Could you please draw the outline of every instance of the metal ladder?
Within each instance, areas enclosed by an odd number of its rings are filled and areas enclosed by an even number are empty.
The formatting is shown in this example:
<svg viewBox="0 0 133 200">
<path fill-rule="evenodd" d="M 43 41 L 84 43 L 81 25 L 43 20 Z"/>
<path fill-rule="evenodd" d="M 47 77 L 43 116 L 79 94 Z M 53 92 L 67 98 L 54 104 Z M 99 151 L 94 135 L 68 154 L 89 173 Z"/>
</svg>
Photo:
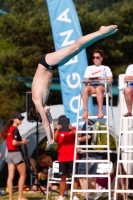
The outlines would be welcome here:
<svg viewBox="0 0 133 200">
<path fill-rule="evenodd" d="M 129 178 L 133 178 L 133 147 L 132 143 L 133 139 L 133 116 L 131 117 L 124 117 L 123 115 L 126 113 L 127 109 L 126 104 L 124 98 L 124 93 L 122 93 L 122 98 L 121 96 L 122 102 L 120 107 L 121 109 L 120 124 L 119 139 L 117 151 L 118 151 L 117 158 L 116 176 L 115 187 L 114 196 L 114 200 L 118 199 L 117 196 L 118 193 L 121 193 L 123 196 L 124 200 L 127 200 L 128 193 L 133 193 L 133 191 L 132 189 L 128 189 Z M 125 169 L 127 174 L 122 174 L 121 164 L 124 168 Z M 119 188 L 118 187 L 118 183 L 120 183 L 122 187 L 121 189 Z M 123 184 L 123 182 L 125 179 L 125 184 Z"/>
<path fill-rule="evenodd" d="M 96 129 L 89 131 L 90 127 L 85 131 L 80 131 L 78 130 L 79 126 L 79 122 L 82 118 L 82 116 L 80 116 L 81 98 L 81 95 L 82 85 L 82 84 L 86 83 L 83 80 L 80 85 L 80 90 L 78 106 L 77 121 L 76 133 L 75 144 L 74 158 L 73 165 L 73 169 L 72 182 L 71 189 L 70 200 L 72 200 L 73 196 L 73 192 L 86 192 L 88 197 L 88 193 L 92 192 L 95 193 L 105 192 L 108 193 L 108 200 L 112 199 L 111 198 L 111 191 L 110 172 L 110 168 L 109 170 L 110 164 L 110 154 L 112 151 L 110 150 L 109 133 L 109 99 L 110 97 L 112 101 L 112 87 L 110 94 L 107 90 L 107 86 L 109 83 L 108 81 L 104 81 L 105 87 L 105 91 L 104 96 L 106 99 L 106 116 L 103 117 L 106 119 L 106 130 L 96 130 Z M 102 192 L 101 189 L 89 189 L 84 190 L 78 189 L 76 190 L 73 188 L 74 184 L 74 179 L 77 178 L 81 178 L 79 177 L 83 177 L 87 179 L 87 183 L 89 177 L 95 177 L 93 178 L 100 177 L 107 177 L 108 179 L 108 189 L 102 189 Z M 78 135 L 81 133 L 85 133 L 87 136 L 87 133 L 93 133 L 91 134 L 98 133 L 106 133 L 107 135 L 107 144 L 105 145 L 87 145 L 88 138 L 87 140 L 86 138 L 86 145 L 78 145 Z M 108 164 L 108 169 L 107 174 L 88 174 L 88 168 L 87 170 L 88 163 L 104 163 Z M 90 152 L 102 152 L 100 153 L 106 152 L 107 154 L 107 159 L 105 160 L 87 160 L 88 154 Z M 86 174 L 81 174 L 83 175 L 76 174 L 76 164 L 80 163 L 82 162 L 86 163 Z M 83 153 L 86 153 L 86 160 L 78 160 L 76 159 L 76 155 L 78 152 L 78 148 L 86 148 L 86 150 L 82 150 Z M 105 150 L 90 150 L 87 148 L 96 148 L 107 149 Z M 90 118 L 94 120 L 95 119 L 97 119 L 97 116 L 88 116 L 88 120 Z M 96 95 L 92 95 L 92 97 L 96 97 Z M 86 187 L 88 188 L 88 186 Z"/>
</svg>

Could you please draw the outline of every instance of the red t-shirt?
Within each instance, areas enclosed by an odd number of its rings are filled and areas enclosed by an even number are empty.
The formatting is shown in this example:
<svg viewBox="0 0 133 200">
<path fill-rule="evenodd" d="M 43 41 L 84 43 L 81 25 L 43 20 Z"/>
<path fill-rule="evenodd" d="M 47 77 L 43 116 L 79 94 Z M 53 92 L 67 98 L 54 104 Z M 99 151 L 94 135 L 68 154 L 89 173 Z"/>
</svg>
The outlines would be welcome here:
<svg viewBox="0 0 133 200">
<path fill-rule="evenodd" d="M 6 141 L 6 146 L 9 152 L 10 151 L 20 151 L 21 150 L 21 146 L 14 146 L 12 143 L 13 140 L 21 141 L 22 139 L 18 130 L 17 127 L 13 126 L 11 126 L 8 131 Z"/>
<path fill-rule="evenodd" d="M 75 135 L 71 130 L 67 132 L 58 132 L 57 142 L 58 144 L 58 161 L 61 162 L 66 162 L 73 161 L 74 157 L 74 153 L 75 139 Z M 73 128 L 74 130 L 76 129 L 74 128 Z"/>
</svg>

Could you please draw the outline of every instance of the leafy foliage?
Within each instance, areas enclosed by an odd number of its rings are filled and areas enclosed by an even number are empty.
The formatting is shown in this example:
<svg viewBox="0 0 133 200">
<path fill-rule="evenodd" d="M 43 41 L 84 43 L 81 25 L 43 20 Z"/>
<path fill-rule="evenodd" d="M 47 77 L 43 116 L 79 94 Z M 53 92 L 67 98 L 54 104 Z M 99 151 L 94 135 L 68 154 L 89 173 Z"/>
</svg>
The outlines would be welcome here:
<svg viewBox="0 0 133 200">
<path fill-rule="evenodd" d="M 87 49 L 87 53 L 89 60 L 89 64 L 92 64 L 92 54 L 94 50 L 98 48 L 103 50 L 104 52 L 104 56 L 105 56 L 103 64 L 110 66 L 113 72 L 115 78 L 116 77 L 117 78 L 119 73 L 124 73 L 126 69 L 127 65 L 131 64 L 133 60 L 132 57 L 133 53 L 133 49 L 131 48 L 132 44 L 132 38 L 133 26 L 131 22 L 133 17 L 132 13 L 133 11 L 133 1 L 127 2 L 129 1 L 123 1 L 123 4 L 119 3 L 111 5 L 110 7 L 106 8 L 102 12 L 98 9 L 94 11 L 91 11 L 91 5 L 87 3 L 84 5 L 77 6 L 77 8 L 82 28 L 84 35 L 88 33 L 88 32 L 92 32 L 96 30 L 102 25 L 117 24 L 119 29 L 119 31 L 114 35 L 105 39 L 99 41 L 95 43 L 89 48 Z"/>
<path fill-rule="evenodd" d="M 6 118 L 12 113 L 16 111 L 21 111 L 19 112 L 25 111 L 25 95 L 27 88 L 23 84 L 16 81 L 11 78 L 17 76 L 22 76 L 26 77 L 33 76 L 35 72 L 39 57 L 45 52 L 49 52 L 54 51 L 54 49 L 47 8 L 44 0 L 37 0 L 39 1 L 31 0 L 32 1 L 25 0 L 21 0 L 17 1 L 13 0 L 5 0 L 6 6 L 10 6 L 10 10 L 8 14 L 1 16 L 0 21 L 1 32 L 0 35 L 0 71 L 1 75 L 0 84 L 0 101 L 2 108 L 0 111 L 0 117 Z"/>
<path fill-rule="evenodd" d="M 0 102 L 1 106 L 0 113 L 0 118 L 9 118 L 12 113 L 16 111 L 22 112 L 25 111 L 25 94 L 27 90 L 25 85 L 16 81 L 11 77 L 18 76 L 30 77 L 34 75 L 37 65 L 39 57 L 45 53 L 54 51 L 54 48 L 47 6 L 45 0 L 5 0 L 0 6 L 7 9 L 8 13 L 0 16 L 0 92 Z M 117 24 L 119 28 L 118 33 L 107 38 L 94 43 L 91 47 L 87 48 L 87 52 L 89 64 L 92 64 L 92 54 L 95 48 L 103 49 L 105 55 L 104 64 L 110 66 L 113 72 L 115 78 L 121 73 L 124 73 L 127 66 L 132 63 L 133 51 L 132 45 L 133 37 L 133 23 L 132 25 L 133 17 L 133 0 L 112 0 L 108 1 L 104 0 L 98 1 L 99 0 L 94 0 L 88 3 L 88 0 L 74 0 L 81 24 L 83 35 L 96 31 L 102 25 Z M 56 69 L 53 76 L 57 77 L 58 73 Z M 52 102 L 53 104 L 54 98 Z"/>
</svg>

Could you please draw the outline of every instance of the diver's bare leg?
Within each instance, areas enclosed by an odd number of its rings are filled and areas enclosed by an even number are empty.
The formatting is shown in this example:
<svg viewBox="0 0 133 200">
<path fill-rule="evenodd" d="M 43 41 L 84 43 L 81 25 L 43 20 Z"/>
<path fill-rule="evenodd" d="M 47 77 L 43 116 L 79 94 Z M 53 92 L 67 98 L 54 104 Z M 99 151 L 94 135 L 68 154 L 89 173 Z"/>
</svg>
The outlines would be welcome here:
<svg viewBox="0 0 133 200">
<path fill-rule="evenodd" d="M 51 131 L 49 123 L 45 112 L 44 113 L 44 109 L 42 105 L 42 104 L 43 103 L 38 100 L 35 101 L 34 99 L 34 103 L 36 107 L 36 108 L 40 115 L 42 120 L 42 124 L 46 134 L 48 141 L 49 144 L 52 144 L 53 142 L 51 136 Z"/>
<path fill-rule="evenodd" d="M 61 64 L 61 65 L 69 61 L 72 57 L 76 55 L 80 52 L 85 48 L 89 46 L 95 42 L 101 39 L 113 34 L 118 30 L 117 25 L 112 25 L 110 26 L 101 26 L 99 30 L 95 32 L 81 37 L 77 40 L 71 45 L 65 48 L 59 50 L 52 53 L 47 54 L 46 59 L 47 63 L 52 66 L 53 65 L 57 64 Z"/>
<path fill-rule="evenodd" d="M 50 110 L 49 106 L 45 105 L 44 107 L 44 111 L 46 114 L 48 121 L 49 122 L 52 134 L 52 140 L 54 143 L 54 124 L 51 113 L 50 114 Z"/>
</svg>

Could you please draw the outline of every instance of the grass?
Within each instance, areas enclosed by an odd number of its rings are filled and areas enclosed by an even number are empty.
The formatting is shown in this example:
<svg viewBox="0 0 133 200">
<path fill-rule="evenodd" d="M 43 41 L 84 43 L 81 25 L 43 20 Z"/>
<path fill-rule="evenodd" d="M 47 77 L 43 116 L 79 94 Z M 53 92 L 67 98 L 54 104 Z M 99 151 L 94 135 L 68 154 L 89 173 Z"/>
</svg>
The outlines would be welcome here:
<svg viewBox="0 0 133 200">
<path fill-rule="evenodd" d="M 42 194 L 38 194 L 34 193 L 30 194 L 26 193 L 28 194 L 24 194 L 24 197 L 28 199 L 29 200 L 46 200 L 46 196 L 45 196 Z M 57 194 L 53 194 L 51 198 L 51 196 L 49 196 L 49 200 L 57 200 L 56 195 L 57 197 Z M 6 196 L 0 196 L 0 200 L 9 200 L 8 195 Z M 17 200 L 18 195 L 17 194 L 19 193 L 14 193 L 13 198 L 14 196 L 14 200 Z M 107 196 L 106 197 L 100 198 L 98 199 L 101 200 L 107 200 L 108 199 Z M 65 197 L 65 200 L 70 200 L 70 199 L 69 195 L 68 197 Z M 80 200 L 84 199 L 79 197 L 81 196 L 78 196 Z"/>
<path fill-rule="evenodd" d="M 46 195 L 44 195 L 41 193 L 35 193 L 25 192 L 24 195 L 24 197 L 28 199 L 29 200 L 46 200 Z M 56 193 L 52 193 L 52 197 L 50 194 L 49 196 L 49 200 L 58 200 L 56 197 L 59 195 Z M 108 198 L 107 194 L 103 194 L 98 200 L 108 200 Z M 8 194 L 4 196 L 0 196 L 0 200 L 9 200 Z M 18 192 L 14 192 L 13 195 L 14 200 L 17 200 L 18 196 Z M 65 196 L 65 200 L 70 200 L 70 196 L 66 197 Z M 78 199 L 83 200 L 83 196 L 82 198 L 79 194 L 78 197 L 80 198 Z"/>
<path fill-rule="evenodd" d="M 29 200 L 46 200 L 46 195 L 44 195 L 41 193 L 36 193 L 24 192 L 24 197 L 28 199 Z M 50 194 L 49 196 L 49 200 L 57 200 L 57 199 L 56 197 L 60 195 L 56 193 L 52 193 L 52 197 Z M 0 200 L 9 200 L 8 193 L 7 195 L 1 196 L 0 195 Z M 13 194 L 14 200 L 17 200 L 18 196 L 18 192 L 14 192 Z M 107 196 L 106 196 L 99 198 L 99 200 L 106 200 L 108 199 Z M 65 200 L 70 200 L 70 196 L 66 197 L 65 196 Z M 79 195 L 78 194 L 79 199 L 81 200 L 84 198 L 82 197 Z"/>
</svg>

